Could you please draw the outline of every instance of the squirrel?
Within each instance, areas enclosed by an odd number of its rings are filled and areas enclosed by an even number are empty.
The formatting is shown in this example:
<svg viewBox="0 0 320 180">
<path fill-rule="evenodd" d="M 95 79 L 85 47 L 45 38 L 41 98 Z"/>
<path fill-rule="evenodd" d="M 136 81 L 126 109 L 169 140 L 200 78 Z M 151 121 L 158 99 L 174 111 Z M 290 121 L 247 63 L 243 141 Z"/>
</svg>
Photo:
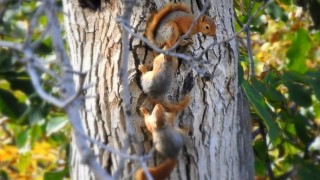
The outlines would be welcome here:
<svg viewBox="0 0 320 180">
<path fill-rule="evenodd" d="M 161 48 L 165 47 L 169 48 L 173 46 L 178 40 L 182 35 L 187 33 L 196 17 L 196 16 L 192 14 L 190 10 L 185 4 L 181 3 L 173 4 L 174 3 L 169 3 L 157 12 L 149 17 L 147 21 L 145 33 L 146 37 L 154 44 Z M 197 21 L 193 27 L 189 35 L 189 39 L 193 35 L 197 33 L 201 33 L 205 35 L 214 36 L 216 33 L 216 26 L 214 22 L 214 19 L 206 15 L 202 15 Z M 189 44 L 191 40 L 184 40 L 179 44 L 182 45 Z"/>
<path fill-rule="evenodd" d="M 149 72 L 145 65 L 140 64 L 138 67 L 142 74 L 141 77 L 141 82 L 142 90 L 151 97 L 151 101 L 155 104 L 161 103 L 165 107 L 167 111 L 172 112 L 176 112 L 180 111 L 185 108 L 189 104 L 190 96 L 186 96 L 178 103 L 174 104 L 162 99 L 165 95 L 170 89 L 172 87 L 172 83 L 175 75 L 175 70 L 177 69 L 178 63 L 177 59 L 174 57 L 165 56 L 164 54 L 159 54 L 161 55 L 156 56 L 153 63 L 153 69 Z"/>
<path fill-rule="evenodd" d="M 154 179 L 164 179 L 168 177 L 171 173 L 175 166 L 177 162 L 177 158 L 180 151 L 184 145 L 185 141 L 185 132 L 181 129 L 173 127 L 175 117 L 175 113 L 167 112 L 165 108 L 160 104 L 156 104 L 151 114 L 150 114 L 146 108 L 142 107 L 140 109 L 141 113 L 143 114 L 145 123 L 148 130 L 152 133 L 153 141 L 154 142 L 156 151 L 160 153 L 163 157 L 167 158 L 162 163 L 155 167 L 149 167 L 148 169 L 150 173 Z M 139 169 L 135 174 L 135 180 L 142 180 L 147 179 L 143 169 Z"/>
<path fill-rule="evenodd" d="M 178 66 L 178 62 L 176 58 L 174 57 L 170 57 L 163 55 L 165 54 L 161 54 L 157 56 L 156 56 L 153 63 L 153 67 L 152 71 L 148 71 L 147 67 L 145 65 L 139 64 L 138 68 L 142 74 L 141 79 L 141 83 L 143 91 L 149 95 L 156 98 L 161 98 L 170 90 L 175 74 L 176 70 Z"/>
</svg>

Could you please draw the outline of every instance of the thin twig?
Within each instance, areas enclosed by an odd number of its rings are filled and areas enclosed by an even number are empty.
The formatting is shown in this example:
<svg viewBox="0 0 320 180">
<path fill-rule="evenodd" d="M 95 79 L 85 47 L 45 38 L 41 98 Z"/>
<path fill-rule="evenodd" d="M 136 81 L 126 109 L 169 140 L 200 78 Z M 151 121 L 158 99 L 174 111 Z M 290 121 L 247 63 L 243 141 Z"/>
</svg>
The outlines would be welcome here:
<svg viewBox="0 0 320 180">
<path fill-rule="evenodd" d="M 58 107 L 63 107 L 61 101 L 54 97 L 50 95 L 45 91 L 43 89 L 41 86 L 40 81 L 39 75 L 37 73 L 34 65 L 30 62 L 28 62 L 26 66 L 27 72 L 29 73 L 31 81 L 36 91 L 39 95 L 41 98 L 54 105 Z M 33 59 L 29 59 L 29 61 L 30 61 Z"/>
<path fill-rule="evenodd" d="M 249 59 L 249 65 L 250 69 L 249 73 L 249 77 L 253 77 L 255 76 L 254 63 L 252 50 L 251 35 L 250 30 L 250 26 L 249 24 L 245 30 L 246 34 L 247 46 L 246 46 Z M 236 13 L 235 8 L 234 11 L 234 15 L 237 22 L 240 26 L 241 27 L 243 27 L 243 25 Z M 249 5 L 248 16 L 249 18 L 252 14 L 252 12 L 253 6 L 251 1 L 249 1 Z M 255 1 L 252 2 L 255 3 Z"/>
<path fill-rule="evenodd" d="M 28 46 L 31 44 L 33 33 L 34 35 L 34 28 L 37 27 L 39 18 L 42 13 L 44 12 L 46 5 L 46 1 L 42 1 L 44 2 L 40 4 L 40 5 L 36 10 L 33 16 L 30 21 L 27 34 L 26 39 L 24 43 L 24 46 Z"/>
<path fill-rule="evenodd" d="M 20 44 L 6 41 L 0 41 L 0 46 L 3 47 L 11 49 L 18 51 L 19 51 L 21 52 L 23 48 L 24 47 Z"/>
<path fill-rule="evenodd" d="M 66 72 L 67 69 L 72 69 L 69 59 L 65 51 L 63 44 L 59 22 L 57 18 L 57 8 L 54 0 L 48 0 L 45 2 L 49 5 L 46 6 L 46 14 L 51 23 L 51 27 L 49 32 L 52 38 L 52 43 L 60 66 L 62 83 L 61 84 L 61 97 L 64 98 L 73 97 L 71 96 L 77 94 L 73 78 L 73 74 Z M 73 131 L 74 135 L 75 143 L 80 154 L 82 159 L 82 162 L 89 166 L 90 169 L 93 173 L 97 179 L 113 179 L 101 166 L 98 162 L 84 137 L 86 136 L 81 136 L 85 132 L 81 122 L 80 113 L 80 108 L 82 104 L 78 98 L 76 98 L 71 101 L 69 106 L 65 106 L 64 108 L 73 127 L 78 130 Z"/>
<path fill-rule="evenodd" d="M 128 70 L 129 50 L 129 33 L 123 29 L 122 34 L 122 47 L 121 62 L 120 77 L 122 82 L 123 90 L 123 97 L 124 111 L 126 122 L 126 130 L 128 135 L 133 136 L 135 132 L 131 117 L 130 95 L 129 83 L 128 78 Z M 123 1 L 124 5 L 124 11 L 122 16 L 124 23 L 129 25 L 130 24 L 130 20 L 133 7 L 136 3 L 135 0 L 125 0 Z"/>
<path fill-rule="evenodd" d="M 129 78 L 128 72 L 129 50 L 129 34 L 126 30 L 122 29 L 122 43 L 121 62 L 120 75 L 121 83 L 123 88 L 122 93 L 123 104 L 124 114 L 126 126 L 126 134 L 125 139 L 121 142 L 123 142 L 123 146 L 121 150 L 122 152 L 126 152 L 129 148 L 131 143 L 131 141 L 134 137 L 135 133 L 135 129 L 133 123 L 131 112 L 130 94 L 129 83 L 128 76 Z M 136 5 L 136 1 L 134 0 L 123 0 L 122 2 L 124 6 L 124 9 L 122 15 L 123 23 L 129 25 L 134 5 Z M 114 174 L 114 179 L 119 179 L 120 175 L 122 172 L 124 168 L 124 164 L 125 160 L 124 158 L 120 157 L 119 163 L 119 167 L 118 168 Z"/>
</svg>

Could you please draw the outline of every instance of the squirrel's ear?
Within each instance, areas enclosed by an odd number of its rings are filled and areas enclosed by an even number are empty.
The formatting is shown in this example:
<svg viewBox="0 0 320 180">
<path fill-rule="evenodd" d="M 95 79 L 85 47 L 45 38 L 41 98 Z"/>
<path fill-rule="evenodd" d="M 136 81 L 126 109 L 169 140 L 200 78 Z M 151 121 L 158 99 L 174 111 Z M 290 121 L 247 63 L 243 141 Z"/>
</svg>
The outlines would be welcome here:
<svg viewBox="0 0 320 180">
<path fill-rule="evenodd" d="M 205 20 L 205 16 L 201 16 L 200 18 L 200 22 L 204 22 Z"/>
<path fill-rule="evenodd" d="M 156 127 L 159 128 L 163 128 L 166 124 L 165 110 L 163 106 L 161 104 L 157 104 L 154 108 L 152 112 L 152 114 L 155 118 Z"/>
<path fill-rule="evenodd" d="M 215 20 L 217 16 L 215 14 L 212 18 Z"/>
</svg>

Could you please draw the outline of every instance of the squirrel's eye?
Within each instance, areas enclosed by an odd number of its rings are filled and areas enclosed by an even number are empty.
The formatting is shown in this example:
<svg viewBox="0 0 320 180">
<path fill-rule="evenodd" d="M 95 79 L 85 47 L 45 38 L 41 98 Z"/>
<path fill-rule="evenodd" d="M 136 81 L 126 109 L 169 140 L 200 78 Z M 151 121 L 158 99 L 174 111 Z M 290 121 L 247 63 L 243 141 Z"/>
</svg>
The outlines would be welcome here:
<svg viewBox="0 0 320 180">
<path fill-rule="evenodd" d="M 210 29 L 210 26 L 209 25 L 205 25 L 205 29 L 208 30 Z"/>
</svg>

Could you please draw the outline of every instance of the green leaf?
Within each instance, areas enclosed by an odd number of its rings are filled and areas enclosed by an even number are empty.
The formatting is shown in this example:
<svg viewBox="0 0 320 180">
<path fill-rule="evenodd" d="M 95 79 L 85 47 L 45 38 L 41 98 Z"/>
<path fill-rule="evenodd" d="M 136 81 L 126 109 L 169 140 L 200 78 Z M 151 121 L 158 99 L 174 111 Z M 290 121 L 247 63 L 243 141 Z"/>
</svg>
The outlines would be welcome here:
<svg viewBox="0 0 320 180">
<path fill-rule="evenodd" d="M 307 128 L 307 119 L 304 117 L 300 115 L 299 115 L 295 117 L 294 121 L 294 125 L 298 136 L 301 141 L 307 146 L 312 142 L 312 138 L 309 136 Z"/>
<path fill-rule="evenodd" d="M 274 104 L 279 105 L 283 102 L 285 102 L 285 97 L 277 90 L 273 88 L 268 88 L 268 94 L 267 92 L 268 97 L 268 101 L 273 103 Z"/>
<path fill-rule="evenodd" d="M 27 144 L 29 136 L 30 136 L 30 129 L 27 129 L 19 133 L 16 137 L 16 143 L 17 147 L 21 148 L 23 147 Z"/>
<path fill-rule="evenodd" d="M 296 37 L 293 41 L 291 46 L 288 50 L 286 56 L 287 57 L 289 61 L 287 65 L 287 68 L 290 70 L 295 71 L 300 73 L 304 73 L 307 71 L 306 60 L 308 53 L 312 45 L 308 32 L 302 29 L 299 29 L 297 32 Z"/>
<path fill-rule="evenodd" d="M 44 121 L 44 118 L 42 114 L 42 110 L 40 106 L 33 106 L 35 107 L 31 107 L 31 109 L 28 115 L 29 123 L 30 125 L 34 125 L 42 121 L 43 119 Z"/>
<path fill-rule="evenodd" d="M 50 119 L 46 127 L 46 133 L 48 136 L 53 133 L 58 131 L 64 127 L 68 122 L 68 119 L 64 116 L 62 117 L 57 117 Z"/>
<path fill-rule="evenodd" d="M 66 175 L 67 174 L 65 170 L 61 170 L 63 171 L 58 171 L 46 172 L 44 176 L 44 180 L 62 180 Z"/>
<path fill-rule="evenodd" d="M 311 85 L 314 90 L 315 95 L 319 102 L 320 100 L 320 79 L 318 76 L 318 78 L 313 80 L 311 83 Z"/>
<path fill-rule="evenodd" d="M 281 0 L 279 1 L 287 5 L 291 5 L 292 4 L 292 0 Z"/>
<path fill-rule="evenodd" d="M 286 82 L 285 85 L 288 88 L 289 98 L 293 101 L 298 105 L 305 107 L 307 107 L 311 106 L 312 102 L 311 95 L 311 90 L 309 89 L 305 89 L 307 88 L 302 85 L 304 84 L 300 84 L 291 82 Z"/>
<path fill-rule="evenodd" d="M 255 175 L 265 176 L 267 171 L 265 163 L 261 160 L 256 158 L 254 158 L 254 165 L 255 173 L 256 173 Z"/>
<path fill-rule="evenodd" d="M 269 86 L 276 88 L 281 82 L 280 83 L 281 78 L 279 77 L 280 75 L 279 76 L 278 72 L 271 70 L 269 71 L 268 72 L 266 76 L 262 81 Z"/>
<path fill-rule="evenodd" d="M 2 73 L 1 75 L 10 82 L 11 88 L 14 90 L 20 90 L 25 93 L 29 95 L 35 92 L 32 84 L 30 80 L 29 76 L 26 72 L 22 72 L 16 73 L 18 72 L 8 71 L 10 72 Z"/>
<path fill-rule="evenodd" d="M 285 82 L 298 82 L 299 82 L 299 83 L 307 81 L 306 80 L 306 76 L 303 75 L 296 72 L 288 71 L 286 73 L 285 71 L 282 78 L 285 84 Z"/>
<path fill-rule="evenodd" d="M 62 133 L 57 132 L 59 133 L 55 133 L 50 136 L 49 140 L 50 144 L 58 146 L 60 146 L 58 145 L 63 146 L 67 144 L 65 143 L 69 143 L 68 140 L 69 139 L 65 134 L 65 133 L 60 132 Z"/>
<path fill-rule="evenodd" d="M 252 77 L 252 82 L 251 82 L 255 89 L 260 93 L 264 95 L 267 93 L 267 87 L 265 86 L 266 85 L 257 80 L 253 78 Z"/>
<path fill-rule="evenodd" d="M 19 160 L 17 166 L 20 172 L 26 172 L 28 168 L 32 162 L 33 161 L 32 156 L 30 152 L 27 153 L 21 154 L 20 153 Z"/>
<path fill-rule="evenodd" d="M 238 83 L 240 86 L 244 78 L 244 72 L 243 68 L 239 62 L 238 67 Z"/>
<path fill-rule="evenodd" d="M 9 177 L 6 171 L 2 170 L 0 170 L 0 179 L 3 180 L 9 180 Z"/>
<path fill-rule="evenodd" d="M 243 87 L 247 96 L 255 111 L 263 121 L 263 122 L 266 126 L 268 130 L 268 135 L 272 143 L 274 144 L 278 143 L 275 141 L 278 139 L 279 135 L 279 130 L 277 125 L 273 120 L 271 115 L 268 111 L 268 107 L 267 107 L 263 98 L 256 89 L 247 82 L 248 81 L 243 81 L 242 83 L 242 87 Z"/>
<path fill-rule="evenodd" d="M 36 141 L 43 135 L 43 131 L 42 127 L 38 125 L 34 125 L 34 127 L 33 125 L 30 131 L 30 140 L 32 147 Z"/>
<path fill-rule="evenodd" d="M 1 53 L 0 60 L 0 72 L 5 72 L 12 69 L 13 68 L 13 64 L 11 60 L 11 58 L 13 54 L 12 52 L 6 50 L 0 49 L 0 55 Z"/>
<path fill-rule="evenodd" d="M 268 7 L 266 8 L 266 12 L 270 15 L 272 19 L 277 20 L 287 21 L 288 19 L 288 17 L 284 10 L 281 8 L 277 2 L 272 2 L 274 3 L 270 3 Z"/>
<path fill-rule="evenodd" d="M 286 136 L 287 137 L 285 138 L 296 139 L 297 135 L 296 130 L 294 124 L 286 122 L 284 122 L 279 126 L 283 127 L 283 132 Z M 283 119 L 286 120 L 288 119 Z"/>
<path fill-rule="evenodd" d="M 18 119 L 26 110 L 27 108 L 25 104 L 19 102 L 19 100 L 12 94 L 8 91 L 1 89 L 0 90 L 0 111 L 7 116 L 14 120 Z"/>
<path fill-rule="evenodd" d="M 315 115 L 315 119 L 318 119 L 319 122 L 320 118 L 320 102 L 318 101 L 319 102 L 315 102 L 313 105 L 313 107 Z"/>
<path fill-rule="evenodd" d="M 303 180 L 320 179 L 320 169 L 319 165 L 315 165 L 310 163 L 305 162 L 303 163 L 298 167 L 300 167 L 298 172 L 298 176 L 299 178 L 297 179 Z"/>
<path fill-rule="evenodd" d="M 260 139 L 259 141 L 254 142 L 254 148 L 255 152 L 259 159 L 261 159 L 264 163 L 265 161 L 267 156 L 268 150 L 268 149 L 264 142 Z"/>
<path fill-rule="evenodd" d="M 261 139 L 259 140 L 254 142 L 254 146 L 253 146 L 256 157 L 254 158 L 255 170 L 258 175 L 265 175 L 266 171 L 266 163 L 265 165 L 268 150 L 267 146 L 263 143 Z"/>
</svg>

